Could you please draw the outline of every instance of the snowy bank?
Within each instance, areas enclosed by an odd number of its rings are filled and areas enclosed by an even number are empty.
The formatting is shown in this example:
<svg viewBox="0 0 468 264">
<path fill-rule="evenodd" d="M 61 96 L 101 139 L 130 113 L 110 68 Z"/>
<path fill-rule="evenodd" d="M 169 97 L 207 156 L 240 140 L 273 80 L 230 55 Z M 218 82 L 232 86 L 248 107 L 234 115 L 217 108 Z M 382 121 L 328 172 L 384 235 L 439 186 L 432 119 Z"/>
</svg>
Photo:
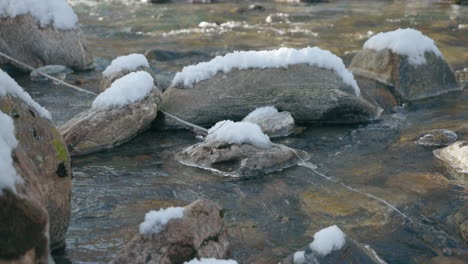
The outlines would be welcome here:
<svg viewBox="0 0 468 264">
<path fill-rule="evenodd" d="M 115 73 L 119 72 L 123 70 L 133 71 L 142 66 L 150 68 L 148 61 L 144 55 L 140 54 L 128 54 L 130 55 L 122 56 L 118 57 L 111 62 L 111 63 L 102 73 L 104 77 L 108 77 Z"/>
<path fill-rule="evenodd" d="M 249 144 L 259 148 L 267 149 L 271 147 L 272 144 L 268 136 L 263 133 L 258 125 L 246 122 L 234 122 L 230 120 L 225 120 L 217 123 L 211 128 L 209 129 L 208 134 L 206 138 L 206 142 L 212 142 L 216 141 L 239 145 L 244 144 Z"/>
<path fill-rule="evenodd" d="M 425 52 L 432 52 L 442 58 L 443 56 L 434 43 L 434 41 L 417 30 L 409 28 L 406 29 L 398 29 L 394 31 L 382 32 L 375 35 L 365 42 L 363 47 L 366 49 L 380 50 L 389 49 L 398 54 L 408 56 L 409 62 L 414 65 L 426 64 Z"/>
<path fill-rule="evenodd" d="M 22 15 L 30 14 L 42 27 L 52 24 L 56 29 L 69 30 L 77 28 L 78 18 L 66 0 L 2 0 L 0 3 L 0 18 L 13 18 Z"/>
<path fill-rule="evenodd" d="M 15 129 L 13 121 L 9 116 L 0 111 L 0 171 L 1 171 L 0 178 L 0 196 L 4 189 L 10 189 L 15 191 L 15 184 L 21 182 L 22 178 L 18 175 L 16 170 L 13 166 L 12 152 L 16 147 L 18 143 L 15 134 Z"/>
<path fill-rule="evenodd" d="M 308 246 L 320 256 L 325 256 L 336 250 L 340 250 L 345 244 L 346 235 L 335 225 L 328 227 L 323 229 L 314 234 L 314 241 Z"/>
<path fill-rule="evenodd" d="M 342 59 L 338 57 L 329 51 L 323 50 L 317 47 L 308 47 L 303 49 L 283 48 L 275 50 L 253 51 L 239 51 L 216 57 L 210 61 L 184 67 L 182 71 L 176 74 L 173 80 L 172 85 L 182 84 L 189 87 L 198 82 L 209 79 L 221 71 L 227 74 L 234 69 L 240 69 L 259 68 L 263 69 L 268 68 L 273 68 L 288 67 L 288 65 L 300 64 L 304 64 L 332 70 L 342 78 L 343 82 L 353 87 L 356 95 L 360 96 L 360 91 L 352 73 L 344 65 Z"/>
<path fill-rule="evenodd" d="M 194 259 L 188 262 L 183 263 L 185 264 L 238 264 L 238 262 L 233 260 L 222 260 L 211 258 L 203 258 L 199 259 Z"/>
<path fill-rule="evenodd" d="M 93 101 L 92 106 L 95 109 L 100 108 L 121 107 L 133 103 L 142 99 L 146 97 L 150 93 L 153 88 L 154 84 L 154 80 L 152 76 L 148 73 L 144 71 L 140 71 L 134 72 L 128 74 L 123 77 L 118 79 L 112 83 L 111 87 L 106 90 L 102 93 Z"/>
<path fill-rule="evenodd" d="M 13 79 L 6 73 L 0 69 L 0 96 L 4 96 L 8 95 L 16 97 L 20 99 L 27 104 L 36 111 L 39 115 L 43 117 L 51 120 L 52 118 L 49 112 L 32 99 L 30 95 L 26 92 L 18 85 L 14 79 Z"/>
<path fill-rule="evenodd" d="M 165 209 L 161 209 L 157 211 L 152 210 L 145 215 L 145 221 L 139 225 L 140 234 L 145 235 L 157 234 L 157 233 L 161 232 L 165 225 L 172 219 L 182 218 L 184 215 L 184 207 L 170 207 Z"/>
</svg>

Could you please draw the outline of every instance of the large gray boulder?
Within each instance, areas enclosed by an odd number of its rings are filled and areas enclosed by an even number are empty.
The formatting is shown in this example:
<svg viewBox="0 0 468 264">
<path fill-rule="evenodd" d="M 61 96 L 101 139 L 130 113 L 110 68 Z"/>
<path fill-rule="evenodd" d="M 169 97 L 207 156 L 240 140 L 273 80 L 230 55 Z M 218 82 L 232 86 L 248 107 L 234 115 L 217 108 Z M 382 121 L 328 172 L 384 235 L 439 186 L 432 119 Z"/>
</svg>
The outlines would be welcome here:
<svg viewBox="0 0 468 264">
<path fill-rule="evenodd" d="M 22 15 L 12 18 L 0 18 L 0 51 L 31 66 L 36 68 L 47 65 L 64 65 L 79 70 L 86 70 L 94 67 L 93 62 L 93 58 L 87 47 L 83 34 L 79 28 L 66 30 L 56 29 L 51 25 L 43 27 L 30 15 Z M 0 57 L 0 64 L 8 64 L 12 62 Z M 28 70 L 17 65 L 14 65 L 23 70 Z"/>
<path fill-rule="evenodd" d="M 59 130 L 63 136 L 70 152 L 71 156 L 81 155 L 113 148 L 130 140 L 143 131 L 149 128 L 152 122 L 156 117 L 161 96 L 159 89 L 155 85 L 149 94 L 141 100 L 135 102 L 121 107 L 99 108 L 91 108 L 79 114 L 60 127 Z"/>
<path fill-rule="evenodd" d="M 226 257 L 228 253 L 229 247 L 222 209 L 216 204 L 208 200 L 198 200 L 187 206 L 183 210 L 183 217 L 169 220 L 162 228 L 160 232 L 146 234 L 138 233 L 118 255 L 116 259 L 111 262 L 113 264 L 125 264 L 129 263 L 140 264 L 177 264 L 187 262 L 195 258 L 213 258 L 222 259 Z"/>
<path fill-rule="evenodd" d="M 35 171 L 29 176 L 22 175 L 29 182 L 35 181 L 34 185 L 39 189 L 39 194 L 38 201 L 42 208 L 46 209 L 50 217 L 49 228 L 49 237 L 52 250 L 65 247 L 65 237 L 69 224 L 71 209 L 71 191 L 72 187 L 71 182 L 72 175 L 70 157 L 63 139 L 51 121 L 43 117 L 29 104 L 17 97 L 8 94 L 0 97 L 0 110 L 14 119 L 16 137 L 19 143 L 17 148 L 22 150 L 31 162 L 27 163 L 19 161 L 20 166 L 27 166 L 29 170 Z M 0 82 L 0 86 L 5 84 Z M 34 176 L 34 180 L 29 178 Z"/>
<path fill-rule="evenodd" d="M 177 160 L 183 164 L 219 173 L 222 175 L 233 177 L 250 177 L 272 172 L 279 171 L 310 159 L 309 155 L 305 151 L 296 150 L 280 144 L 274 144 L 269 148 L 261 148 L 248 144 L 230 144 L 226 142 L 214 141 L 207 141 L 188 147 L 176 155 Z"/>
<path fill-rule="evenodd" d="M 250 69 L 242 70 L 234 69 L 226 74 L 219 72 L 209 79 L 195 83 L 192 88 L 179 85 L 168 88 L 163 94 L 162 109 L 189 122 L 204 126 L 210 126 L 219 121 L 228 119 L 236 121 L 240 120 L 253 110 L 260 106 L 270 105 L 282 110 L 290 112 L 295 120 L 300 123 L 322 122 L 333 123 L 345 123 L 366 122 L 378 118 L 381 109 L 359 96 L 356 96 L 353 87 L 344 83 L 340 77 L 333 71 L 304 64 L 295 64 L 284 68 Z M 172 120 L 166 119 L 166 124 L 170 127 L 180 127 Z"/>
<path fill-rule="evenodd" d="M 443 58 L 438 56 L 432 52 L 425 52 L 426 63 L 415 65 L 411 64 L 407 56 L 403 55 L 397 54 L 388 49 L 384 49 L 379 51 L 371 49 L 364 49 L 355 55 L 349 67 L 355 76 L 360 76 L 366 78 L 371 79 L 386 85 L 393 94 L 399 101 L 404 102 L 413 101 L 436 96 L 453 91 L 462 90 L 455 75 Z"/>
</svg>

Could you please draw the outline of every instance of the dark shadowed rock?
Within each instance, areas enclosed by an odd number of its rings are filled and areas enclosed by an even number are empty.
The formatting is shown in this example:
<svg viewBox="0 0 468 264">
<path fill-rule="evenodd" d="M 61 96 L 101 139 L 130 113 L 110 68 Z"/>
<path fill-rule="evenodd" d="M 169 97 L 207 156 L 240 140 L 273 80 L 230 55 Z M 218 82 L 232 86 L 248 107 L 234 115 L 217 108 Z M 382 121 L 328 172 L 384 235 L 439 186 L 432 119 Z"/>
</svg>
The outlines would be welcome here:
<svg viewBox="0 0 468 264">
<path fill-rule="evenodd" d="M 286 68 L 273 68 L 263 69 L 233 70 L 227 74 L 218 73 L 210 79 L 198 82 L 190 88 L 175 86 L 168 88 L 163 95 L 162 109 L 190 122 L 204 126 L 210 126 L 221 120 L 240 120 L 259 106 L 269 105 L 291 113 L 296 122 L 303 123 L 319 122 L 338 123 L 345 123 L 366 122 L 378 118 L 380 109 L 361 97 L 355 95 L 353 87 L 344 83 L 340 77 L 332 71 L 303 64 L 290 65 Z M 166 118 L 166 124 L 170 127 L 180 127 L 176 123 Z"/>
<path fill-rule="evenodd" d="M 456 228 L 465 243 L 468 243 L 468 203 L 464 203 L 466 204 L 455 214 L 455 220 Z"/>
<path fill-rule="evenodd" d="M 196 258 L 214 258 L 221 259 L 227 256 L 229 248 L 229 244 L 223 218 L 223 212 L 219 206 L 213 202 L 206 200 L 198 200 L 185 207 L 183 218 L 172 219 L 164 226 L 161 232 L 154 234 L 137 234 L 118 255 L 116 259 L 111 262 L 113 264 L 141 263 L 158 264 L 177 264 L 186 262 Z"/>
<path fill-rule="evenodd" d="M 178 161 L 188 166 L 192 166 L 216 172 L 226 176 L 237 177 L 250 177 L 281 170 L 295 165 L 301 162 L 309 160 L 309 156 L 306 152 L 292 149 L 283 145 L 278 144 L 274 144 L 271 148 L 267 149 L 258 148 L 248 144 L 239 145 L 222 142 L 213 141 L 211 142 L 203 142 L 189 147 L 177 154 Z"/>
<path fill-rule="evenodd" d="M 0 51 L 27 64 L 36 68 L 47 65 L 62 65 L 81 70 L 89 69 L 93 67 L 93 59 L 91 53 L 88 51 L 83 34 L 79 28 L 72 30 L 62 30 L 56 29 L 51 26 L 43 28 L 29 15 L 21 15 L 14 18 L 0 18 Z M 7 64 L 11 62 L 0 57 L 0 64 Z"/>
<path fill-rule="evenodd" d="M 40 116 L 34 109 L 17 97 L 8 95 L 4 96 L 0 96 L 0 107 L 1 111 L 10 116 L 14 121 L 16 136 L 19 143 L 17 149 L 21 150 L 22 155 L 17 155 L 18 166 L 32 172 L 31 174 L 23 173 L 21 175 L 38 188 L 38 194 L 34 198 L 42 207 L 46 209 L 50 218 L 49 227 L 51 250 L 62 248 L 65 244 L 65 235 L 69 224 L 71 205 L 71 171 L 70 158 L 63 139 L 54 126 L 51 121 Z M 24 161 L 29 159 L 28 164 Z"/>
<path fill-rule="evenodd" d="M 402 101 L 412 101 L 437 96 L 444 93 L 461 89 L 454 74 L 444 59 L 431 52 L 425 52 L 426 63 L 419 65 L 412 65 L 409 61 L 407 56 L 396 54 L 388 49 L 377 51 L 369 49 L 365 49 L 356 54 L 351 63 L 350 68 L 356 76 L 360 76 L 380 82 L 388 86 L 389 90 L 393 92 L 395 97 Z"/>
<path fill-rule="evenodd" d="M 59 128 L 60 132 L 63 136 L 67 145 L 71 155 L 81 155 L 85 154 L 113 148 L 130 140 L 139 133 L 147 129 L 156 117 L 161 95 L 158 87 L 153 87 L 152 91 L 143 99 L 121 107 L 103 108 L 92 108 L 77 115 Z"/>
</svg>

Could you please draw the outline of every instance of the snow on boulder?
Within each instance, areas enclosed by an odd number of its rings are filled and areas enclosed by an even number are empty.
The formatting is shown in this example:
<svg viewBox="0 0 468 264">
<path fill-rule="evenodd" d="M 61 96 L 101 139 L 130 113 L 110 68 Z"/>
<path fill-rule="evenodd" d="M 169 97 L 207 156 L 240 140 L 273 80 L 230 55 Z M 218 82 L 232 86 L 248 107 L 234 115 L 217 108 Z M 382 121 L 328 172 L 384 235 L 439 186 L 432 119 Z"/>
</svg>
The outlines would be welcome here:
<svg viewBox="0 0 468 264">
<path fill-rule="evenodd" d="M 360 91 L 351 72 L 346 69 L 341 59 L 328 51 L 310 47 L 302 49 L 281 48 L 277 50 L 255 51 L 240 51 L 217 57 L 210 61 L 184 67 L 182 71 L 176 74 L 170 87 L 164 92 L 162 108 L 171 113 L 187 121 L 204 126 L 211 126 L 220 120 L 230 120 L 239 121 L 257 107 L 267 105 L 275 106 L 291 113 L 296 121 L 308 123 L 315 122 L 345 123 L 364 122 L 377 119 L 379 115 L 379 108 L 359 96 Z M 181 127 L 172 120 L 165 119 L 167 127 Z"/>
<path fill-rule="evenodd" d="M 0 3 L 0 18 L 14 18 L 21 15 L 29 14 L 43 27 L 51 25 L 58 29 L 65 30 L 75 29 L 77 26 L 78 20 L 77 16 L 69 5 L 66 0 L 43 0 L 39 1 L 35 0 L 3 0 Z"/>
<path fill-rule="evenodd" d="M 102 93 L 94 100 L 92 104 L 92 108 L 98 109 L 116 107 L 122 107 L 126 105 L 131 104 L 146 97 L 150 93 L 154 86 L 154 79 L 149 73 L 142 71 L 137 72 L 132 72 L 128 74 L 123 77 L 118 79 L 112 83 L 111 87 Z"/>
<path fill-rule="evenodd" d="M 262 132 L 266 134 L 270 137 L 276 137 L 287 136 L 293 133 L 295 124 L 292 114 L 286 111 L 280 112 L 273 106 L 266 106 L 257 108 L 246 116 L 242 121 L 252 123 L 257 125 L 261 128 Z"/>
<path fill-rule="evenodd" d="M 329 51 L 321 49 L 317 47 L 308 47 L 303 49 L 283 48 L 275 50 L 251 51 L 238 51 L 224 55 L 226 56 L 218 56 L 210 61 L 184 67 L 182 71 L 176 74 L 172 83 L 174 85 L 182 84 L 187 87 L 191 87 L 196 83 L 211 78 L 219 72 L 228 73 L 234 69 L 245 69 L 258 68 L 262 69 L 271 68 L 286 68 L 290 65 L 301 64 L 306 64 L 331 70 L 340 76 L 343 82 L 353 87 L 355 93 L 358 97 L 361 94 L 359 88 L 352 74 L 344 65 L 341 59 Z"/>
<path fill-rule="evenodd" d="M 211 128 L 209 129 L 208 134 L 205 140 L 207 142 L 223 142 L 231 144 L 249 144 L 256 147 L 260 148 L 267 149 L 271 148 L 272 144 L 268 136 L 263 133 L 258 125 L 246 122 L 234 122 L 230 120 L 225 120 L 217 123 Z"/>
<path fill-rule="evenodd" d="M 185 264 L 238 264 L 238 262 L 233 260 L 222 260 L 211 258 L 203 258 L 199 259 L 194 259 L 188 262 L 183 263 Z"/>
<path fill-rule="evenodd" d="M 345 241 L 346 235 L 342 232 L 340 228 L 335 225 L 328 227 L 323 229 L 315 233 L 313 242 L 308 246 L 320 256 L 325 256 L 331 253 L 332 251 L 339 250 L 345 245 Z"/>
<path fill-rule="evenodd" d="M 184 214 L 184 207 L 170 207 L 165 209 L 161 209 L 157 211 L 152 210 L 145 215 L 145 221 L 139 225 L 140 234 L 145 235 L 157 234 L 157 233 L 161 232 L 167 222 L 168 222 L 172 219 L 182 218 Z"/>
<path fill-rule="evenodd" d="M 16 193 L 9 192 L 12 188 L 3 189 L 3 193 L 10 198 L 5 198 L 10 207 L 1 212 L 8 214 L 6 221 L 0 212 L 0 223 L 13 222 L 11 230 L 3 230 L 7 232 L 11 231 L 16 237 L 11 244 L 6 246 L 0 243 L 2 253 L 7 252 L 11 249 L 16 252 L 24 254 L 23 249 L 15 248 L 19 246 L 18 240 L 23 240 L 24 246 L 39 243 L 44 243 L 43 247 L 49 249 L 49 243 L 52 250 L 63 247 L 70 218 L 71 200 L 71 171 L 70 158 L 63 139 L 58 132 L 50 119 L 49 112 L 33 101 L 29 95 L 12 79 L 5 73 L 0 70 L 0 108 L 1 112 L 0 133 L 0 150 L 1 186 L 13 182 L 14 172 L 10 166 L 3 167 L 11 162 L 10 153 L 13 160 L 13 166 L 16 170 L 17 175 L 23 179 L 23 184 L 16 185 Z M 5 237 L 5 241 L 9 241 L 9 235 L 0 234 L 1 238 Z M 14 212 L 21 212 L 22 216 L 8 215 Z M 21 237 L 31 240 L 37 239 L 37 242 L 27 241 Z M 43 234 L 47 235 L 46 242 L 43 241 Z M 0 208 L 6 208 L 2 200 Z M 32 210 L 23 214 L 23 209 Z M 45 233 L 42 229 L 44 227 L 49 231 Z M 28 225 L 37 231 L 32 232 Z M 43 231 L 36 234 L 39 229 Z M 37 213 L 35 217 L 33 211 Z"/>
<path fill-rule="evenodd" d="M 445 61 L 443 56 L 435 44 L 434 41 L 417 30 L 408 28 L 409 29 L 398 29 L 394 31 L 380 33 L 375 35 L 365 42 L 364 49 L 355 56 L 351 63 L 350 68 L 356 76 L 374 80 L 384 84 L 390 86 L 389 90 L 393 92 L 395 97 L 402 102 L 417 100 L 435 96 L 448 92 L 461 89 L 453 72 Z"/>
<path fill-rule="evenodd" d="M 16 188 L 15 185 L 22 182 L 22 178 L 18 175 L 16 170 L 13 165 L 12 152 L 16 147 L 18 143 L 15 134 L 15 129 L 13 121 L 9 116 L 0 111 L 0 127 L 2 128 L 0 131 L 0 171 L 2 171 L 0 178 L 0 194 L 1 196 L 4 189 L 9 189 L 14 192 L 16 192 Z"/>
<path fill-rule="evenodd" d="M 386 264 L 386 262 L 380 258 L 374 250 L 369 246 L 358 242 L 349 237 L 335 225 L 321 230 L 314 234 L 314 240 L 305 248 L 290 255 L 280 263 L 287 264 L 314 264 L 318 263 L 323 264 L 350 263 L 382 264 Z"/>
<path fill-rule="evenodd" d="M 91 108 L 79 114 L 70 120 L 60 128 L 60 132 L 64 137 L 71 155 L 80 155 L 112 148 L 128 141 L 134 137 L 139 133 L 147 129 L 156 117 L 161 96 L 160 91 L 154 85 L 153 77 L 148 73 L 143 71 L 139 71 L 130 73 L 121 78 L 114 81 L 110 88 L 101 93 L 93 102 Z"/>
<path fill-rule="evenodd" d="M 124 55 L 126 56 L 120 56 L 113 60 L 109 66 L 102 72 L 103 78 L 100 83 L 100 88 L 101 92 L 104 91 L 111 86 L 114 81 L 132 72 L 145 71 L 151 75 L 155 80 L 155 74 L 151 69 L 148 61 L 146 57 L 142 54 L 138 54 L 134 53 L 135 54 Z M 153 81 L 157 87 L 156 80 Z"/>
<path fill-rule="evenodd" d="M 66 0 L 2 0 L 0 3 L 0 38 L 3 42 L 0 46 L 0 51 L 10 56 L 36 68 L 46 65 L 63 65 L 78 69 L 88 69 L 93 67 L 93 59 L 91 54 L 86 47 L 83 35 L 78 24 L 78 18 Z M 11 62 L 2 57 L 0 64 L 10 64 Z M 29 71 L 29 70 L 18 65 L 13 65 L 22 70 Z"/>
<path fill-rule="evenodd" d="M 0 96 L 4 96 L 8 95 L 16 97 L 23 101 L 37 112 L 43 117 L 48 119 L 52 119 L 52 118 L 48 110 L 47 110 L 34 101 L 28 93 L 23 90 L 23 88 L 18 85 L 15 80 L 6 73 L 0 69 Z"/>
<path fill-rule="evenodd" d="M 192 261 L 195 256 L 202 259 L 221 259 L 226 258 L 229 250 L 229 245 L 228 238 L 221 208 L 214 202 L 207 200 L 198 200 L 182 208 L 177 207 L 151 212 L 146 215 L 144 224 L 140 225 L 140 230 L 111 263 L 114 264 L 122 264 L 133 263 L 137 264 L 154 263 L 184 263 Z M 222 263 L 229 264 L 232 262 L 212 262 L 215 263 Z"/>
</svg>

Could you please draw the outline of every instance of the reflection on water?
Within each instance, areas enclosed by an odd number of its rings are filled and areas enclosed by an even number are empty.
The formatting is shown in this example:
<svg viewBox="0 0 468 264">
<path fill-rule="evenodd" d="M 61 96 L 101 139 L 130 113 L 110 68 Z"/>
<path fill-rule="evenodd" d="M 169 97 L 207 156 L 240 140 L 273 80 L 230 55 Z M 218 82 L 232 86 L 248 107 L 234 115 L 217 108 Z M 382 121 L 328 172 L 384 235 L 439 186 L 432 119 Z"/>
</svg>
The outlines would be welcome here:
<svg viewBox="0 0 468 264">
<path fill-rule="evenodd" d="M 457 132 L 460 139 L 468 139 L 468 91 L 410 105 L 392 117 L 386 115 L 381 122 L 359 126 L 309 127 L 302 134 L 276 140 L 282 144 L 310 152 L 315 169 L 299 166 L 250 180 L 233 180 L 201 170 L 180 165 L 173 157 L 176 152 L 198 141 L 189 131 L 170 132 L 148 131 L 123 146 L 111 150 L 74 159 L 73 204 L 72 220 L 67 239 L 67 257 L 74 262 L 107 262 L 131 239 L 148 210 L 186 204 L 201 198 L 214 200 L 226 209 L 226 220 L 232 243 L 232 257 L 242 263 L 276 263 L 289 254 L 309 243 L 316 230 L 335 224 L 359 241 L 370 245 L 389 263 L 452 263 L 457 258 L 462 264 L 466 251 L 452 221 L 453 215 L 466 201 L 466 191 L 434 158 L 431 150 L 412 143 L 418 136 L 431 129 L 444 128 Z M 151 55 L 153 68 L 162 76 L 170 76 L 170 72 L 180 70 L 183 66 L 234 50 L 275 48 L 283 46 L 295 47 L 318 46 L 341 55 L 348 50 L 359 49 L 368 37 L 381 31 L 404 27 L 416 27 L 434 39 L 453 68 L 465 67 L 468 60 L 468 33 L 458 25 L 468 25 L 468 8 L 435 1 L 336 1 L 320 4 L 280 4 L 261 2 L 265 10 L 247 10 L 248 3 L 226 3 L 207 5 L 173 4 L 151 5 L 129 0 L 70 0 L 81 19 L 82 27 L 88 38 L 99 69 L 103 69 L 109 60 L 119 55 L 156 49 Z M 93 98 L 62 87 L 32 83 L 25 77 L 18 80 L 35 99 L 49 109 L 59 126 L 90 105 Z M 96 92 L 99 78 L 96 71 L 71 75 L 68 79 Z M 265 18 L 274 13 L 288 14 L 288 20 L 268 23 Z M 442 256 L 444 248 L 452 248 L 452 256 Z"/>
</svg>

